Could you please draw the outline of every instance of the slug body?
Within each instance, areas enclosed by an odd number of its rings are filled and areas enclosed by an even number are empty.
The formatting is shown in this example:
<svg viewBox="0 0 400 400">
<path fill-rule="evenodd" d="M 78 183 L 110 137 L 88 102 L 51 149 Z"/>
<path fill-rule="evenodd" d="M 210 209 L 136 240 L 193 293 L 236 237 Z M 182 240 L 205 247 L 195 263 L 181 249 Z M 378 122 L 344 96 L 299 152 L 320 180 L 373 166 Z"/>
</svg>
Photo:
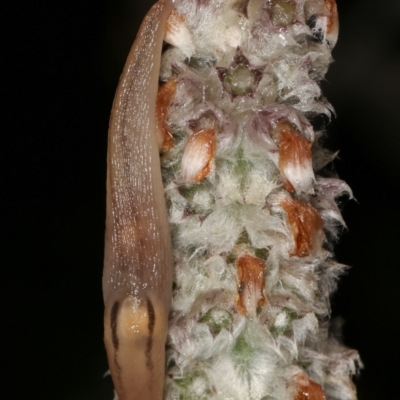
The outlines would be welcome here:
<svg viewBox="0 0 400 400">
<path fill-rule="evenodd" d="M 107 186 L 107 207 L 105 245 L 105 262 L 103 276 L 103 288 L 105 307 L 105 342 L 111 375 L 120 400 L 147 399 L 155 400 L 162 399 L 165 368 L 165 346 L 172 289 L 172 259 L 170 237 L 161 173 L 157 139 L 155 109 L 161 53 L 167 19 L 172 9 L 172 1 L 162 0 L 153 6 L 145 18 L 128 57 L 116 94 L 111 115 L 109 134 Z"/>
</svg>

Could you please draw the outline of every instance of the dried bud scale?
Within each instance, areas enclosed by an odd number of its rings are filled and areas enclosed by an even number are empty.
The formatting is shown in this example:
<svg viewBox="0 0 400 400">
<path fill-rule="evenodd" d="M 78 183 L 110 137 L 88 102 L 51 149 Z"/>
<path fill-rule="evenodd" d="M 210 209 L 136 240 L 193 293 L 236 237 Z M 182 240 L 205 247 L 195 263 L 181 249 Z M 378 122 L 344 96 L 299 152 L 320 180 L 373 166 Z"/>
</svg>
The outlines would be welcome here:
<svg viewBox="0 0 400 400">
<path fill-rule="evenodd" d="M 156 105 L 156 117 L 157 125 L 158 141 L 158 145 L 160 152 L 164 152 L 168 150 L 173 147 L 173 141 L 172 136 L 169 130 L 166 122 L 168 117 L 168 111 L 171 99 L 174 95 L 176 91 L 177 81 L 172 79 L 166 83 L 159 88 L 157 96 Z"/>
<path fill-rule="evenodd" d="M 352 378 L 361 364 L 357 352 L 346 348 L 331 335 L 326 321 L 330 313 L 329 295 L 335 290 L 337 278 L 346 267 L 335 262 L 330 243 L 344 222 L 334 199 L 346 192 L 352 197 L 350 189 L 341 179 L 321 177 L 320 172 L 335 156 L 319 146 L 318 140 L 324 132 L 314 131 L 310 119 L 319 114 L 331 115 L 332 107 L 322 95 L 319 85 L 331 61 L 331 51 L 337 40 L 338 20 L 335 0 L 174 0 L 174 9 L 167 20 L 164 52 L 161 59 L 160 84 L 156 104 L 158 138 L 175 262 L 173 295 L 166 356 L 167 363 L 164 398 L 170 400 L 202 399 L 303 400 L 357 400 Z"/>
</svg>

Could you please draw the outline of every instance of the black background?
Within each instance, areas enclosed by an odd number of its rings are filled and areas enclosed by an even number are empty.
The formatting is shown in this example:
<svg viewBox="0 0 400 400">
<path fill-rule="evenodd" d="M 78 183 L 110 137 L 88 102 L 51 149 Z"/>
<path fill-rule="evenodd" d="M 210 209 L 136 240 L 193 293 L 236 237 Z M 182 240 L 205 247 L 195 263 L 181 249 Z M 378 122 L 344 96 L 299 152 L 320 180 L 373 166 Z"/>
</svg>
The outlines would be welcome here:
<svg viewBox="0 0 400 400">
<path fill-rule="evenodd" d="M 3 242 L 1 274 L 2 315 L 1 376 L 5 380 L 0 390 L 8 400 L 32 398 L 69 400 L 112 399 L 110 379 L 101 378 L 107 367 L 102 337 L 102 303 L 101 284 L 105 206 L 106 145 L 109 113 L 118 78 L 140 22 L 152 2 L 120 0 L 48 1 L 17 1 L 2 11 L 3 41 L 4 90 L 2 159 L 4 180 L 2 186 Z M 400 176 L 400 0 L 338 0 L 341 27 L 338 44 L 333 53 L 335 60 L 323 85 L 324 92 L 339 115 L 328 128 L 330 134 L 329 147 L 341 150 L 335 167 L 341 177 L 349 183 L 357 200 L 346 204 L 343 215 L 350 229 L 342 234 L 336 252 L 338 260 L 353 267 L 340 283 L 338 292 L 333 299 L 333 315 L 341 315 L 346 322 L 343 336 L 347 345 L 359 349 L 365 367 L 357 381 L 360 400 L 395 398 L 397 386 L 399 347 L 399 253 L 400 247 L 398 199 Z"/>
</svg>

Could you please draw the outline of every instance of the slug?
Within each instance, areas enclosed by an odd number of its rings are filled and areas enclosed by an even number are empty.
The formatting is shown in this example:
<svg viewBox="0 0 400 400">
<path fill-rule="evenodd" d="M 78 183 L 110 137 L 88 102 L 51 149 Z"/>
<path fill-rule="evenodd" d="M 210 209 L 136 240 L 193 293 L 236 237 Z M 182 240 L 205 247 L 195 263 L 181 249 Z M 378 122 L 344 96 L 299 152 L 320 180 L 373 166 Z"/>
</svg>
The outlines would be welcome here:
<svg viewBox="0 0 400 400">
<path fill-rule="evenodd" d="M 160 166 L 155 110 L 161 54 L 167 19 L 172 10 L 172 0 L 159 0 L 146 15 L 130 52 L 118 86 L 111 113 L 108 148 L 107 200 L 103 289 L 105 307 L 104 326 L 104 338 L 110 370 L 115 388 L 120 400 L 162 400 L 165 369 L 165 345 L 172 292 L 172 270 L 173 266 L 170 236 Z"/>
</svg>

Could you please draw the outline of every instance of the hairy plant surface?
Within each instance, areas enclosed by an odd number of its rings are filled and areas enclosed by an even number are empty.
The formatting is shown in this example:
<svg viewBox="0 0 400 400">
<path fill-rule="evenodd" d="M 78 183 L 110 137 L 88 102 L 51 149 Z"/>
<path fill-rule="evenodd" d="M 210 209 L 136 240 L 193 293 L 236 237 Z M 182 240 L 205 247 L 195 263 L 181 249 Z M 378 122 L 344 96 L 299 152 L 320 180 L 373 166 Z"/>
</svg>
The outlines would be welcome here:
<svg viewBox="0 0 400 400">
<path fill-rule="evenodd" d="M 357 394 L 351 379 L 361 364 L 358 353 L 341 345 L 339 329 L 330 322 L 330 296 L 335 291 L 337 279 L 347 267 L 336 262 L 332 253 L 333 243 L 344 223 L 335 199 L 344 194 L 352 196 L 350 188 L 327 168 L 336 155 L 319 145 L 326 132 L 315 123 L 323 114 L 328 121 L 334 109 L 323 96 L 319 84 L 332 60 L 331 51 L 337 40 L 338 22 L 335 0 L 176 0 L 167 24 L 166 47 L 161 60 L 160 87 L 157 99 L 157 124 L 162 136 L 162 169 L 173 244 L 175 265 L 173 298 L 167 349 L 165 399 L 255 399 L 259 400 L 320 399 L 354 400 Z"/>
<path fill-rule="evenodd" d="M 320 122 L 330 120 L 333 108 L 322 95 L 319 85 L 331 61 L 331 51 L 337 40 L 338 18 L 335 0 L 159 0 L 147 14 L 130 53 L 118 87 L 111 116 L 109 140 L 105 266 L 103 275 L 105 343 L 113 382 L 120 400 L 193 400 L 197 399 L 256 400 L 356 400 L 356 391 L 351 379 L 361 364 L 358 353 L 345 347 L 340 340 L 340 324 L 330 322 L 330 296 L 335 291 L 337 280 L 346 267 L 336 262 L 332 253 L 333 244 L 344 224 L 336 199 L 344 194 L 352 198 L 351 189 L 333 173 L 330 164 L 336 155 L 321 146 L 325 131 Z"/>
</svg>

